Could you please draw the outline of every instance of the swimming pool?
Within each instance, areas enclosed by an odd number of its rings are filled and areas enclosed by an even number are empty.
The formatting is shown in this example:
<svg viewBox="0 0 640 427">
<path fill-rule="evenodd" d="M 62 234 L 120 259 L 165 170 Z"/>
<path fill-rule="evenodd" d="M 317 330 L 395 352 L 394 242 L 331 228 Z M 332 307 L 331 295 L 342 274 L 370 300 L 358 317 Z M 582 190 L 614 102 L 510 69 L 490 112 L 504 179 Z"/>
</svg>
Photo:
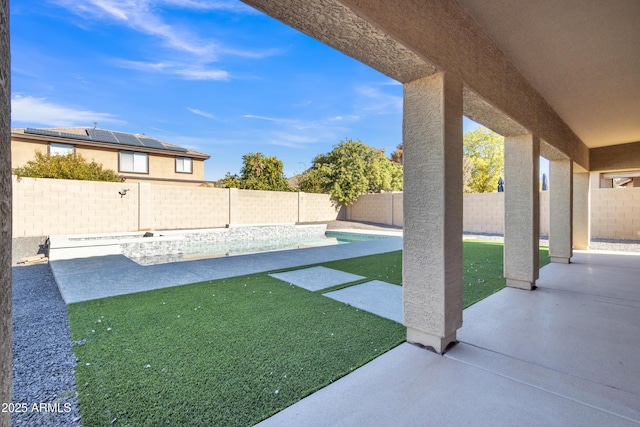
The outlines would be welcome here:
<svg viewBox="0 0 640 427">
<path fill-rule="evenodd" d="M 369 234 L 327 231 L 324 236 L 291 238 L 264 240 L 222 242 L 201 244 L 194 244 L 183 247 L 180 253 L 171 253 L 148 256 L 127 256 L 132 260 L 141 265 L 152 265 L 193 260 L 243 255 L 266 252 L 311 248 L 315 247 L 369 241 L 387 238 L 390 236 Z"/>
<path fill-rule="evenodd" d="M 229 225 L 223 228 L 149 231 L 49 236 L 47 250 L 50 261 L 113 255 L 122 255 L 142 265 L 148 265 L 206 258 L 224 257 L 263 252 L 287 250 L 374 240 L 389 237 L 380 234 L 346 230 L 336 230 L 326 231 L 326 224 L 284 224 Z"/>
</svg>

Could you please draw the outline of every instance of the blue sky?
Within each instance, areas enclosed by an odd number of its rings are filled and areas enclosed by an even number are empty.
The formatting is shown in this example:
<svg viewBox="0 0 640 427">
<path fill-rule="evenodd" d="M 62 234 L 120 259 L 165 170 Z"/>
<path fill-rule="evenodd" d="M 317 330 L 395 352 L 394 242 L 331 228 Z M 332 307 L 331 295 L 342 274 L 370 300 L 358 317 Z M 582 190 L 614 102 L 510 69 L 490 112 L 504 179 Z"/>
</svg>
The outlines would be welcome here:
<svg viewBox="0 0 640 427">
<path fill-rule="evenodd" d="M 235 0 L 49 0 L 41 1 L 12 0 L 11 7 L 12 87 L 12 127 L 92 126 L 146 135 L 209 154 L 212 158 L 205 162 L 205 180 L 218 180 L 227 172 L 239 173 L 242 154 L 258 151 L 283 160 L 285 175 L 291 176 L 308 168 L 316 154 L 327 152 L 342 139 L 349 137 L 391 153 L 401 141 L 402 87 L 399 83 L 313 39 Z M 465 118 L 465 132 L 478 125 Z"/>
</svg>

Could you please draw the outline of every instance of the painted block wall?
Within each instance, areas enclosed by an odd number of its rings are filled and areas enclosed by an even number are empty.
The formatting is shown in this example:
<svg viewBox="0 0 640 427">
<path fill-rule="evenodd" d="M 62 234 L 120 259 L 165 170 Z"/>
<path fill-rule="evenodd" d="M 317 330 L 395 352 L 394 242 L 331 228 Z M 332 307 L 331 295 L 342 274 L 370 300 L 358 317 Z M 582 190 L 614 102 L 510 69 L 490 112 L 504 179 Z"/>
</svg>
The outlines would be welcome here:
<svg viewBox="0 0 640 427">
<path fill-rule="evenodd" d="M 189 229 L 224 227 L 228 224 L 249 224 L 315 222 L 336 220 L 339 210 L 330 200 L 328 195 L 290 192 L 276 192 L 163 185 L 147 183 L 112 183 L 85 181 L 24 178 L 19 181 L 13 175 L 13 236 L 18 237 L 156 230 Z M 123 188 L 129 189 L 124 197 L 119 194 Z"/>
<path fill-rule="evenodd" d="M 591 190 L 591 238 L 640 240 L 640 188 L 617 189 L 596 188 Z"/>
<path fill-rule="evenodd" d="M 290 192 L 276 192 L 163 185 L 144 183 L 111 183 L 82 181 L 24 178 L 19 181 L 12 176 L 13 237 L 153 230 L 213 228 L 234 224 L 292 223 L 330 221 L 338 218 L 341 209 L 332 203 L 328 195 Z M 591 237 L 595 239 L 613 239 L 640 240 L 640 187 L 621 189 L 596 188 L 591 190 Z M 463 200 L 463 226 L 465 232 L 504 234 L 504 195 L 500 193 L 481 194 L 465 194 Z M 346 219 L 402 226 L 402 210 L 403 192 L 363 195 L 356 203 L 346 209 Z M 549 192 L 540 192 L 540 234 L 548 237 L 549 223 Z M 121 197 L 119 193 L 124 188 L 128 189 L 127 195 Z"/>
</svg>

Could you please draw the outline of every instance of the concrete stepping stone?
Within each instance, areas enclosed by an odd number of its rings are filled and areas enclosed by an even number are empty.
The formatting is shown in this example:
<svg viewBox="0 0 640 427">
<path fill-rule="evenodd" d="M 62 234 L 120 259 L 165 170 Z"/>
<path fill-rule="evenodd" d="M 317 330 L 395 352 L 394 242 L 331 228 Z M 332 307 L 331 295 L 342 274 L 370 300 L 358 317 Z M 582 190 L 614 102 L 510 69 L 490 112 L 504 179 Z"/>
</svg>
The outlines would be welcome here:
<svg viewBox="0 0 640 427">
<path fill-rule="evenodd" d="M 292 284 L 296 286 L 301 287 L 310 291 L 315 291 L 359 280 L 365 279 L 365 277 L 324 267 L 314 267 L 291 271 L 286 272 L 269 274 L 272 277 Z"/>
<path fill-rule="evenodd" d="M 397 322 L 402 324 L 402 287 L 397 285 L 381 281 L 376 280 L 323 294 L 323 295 L 333 299 L 347 304 L 360 309 Z"/>
</svg>

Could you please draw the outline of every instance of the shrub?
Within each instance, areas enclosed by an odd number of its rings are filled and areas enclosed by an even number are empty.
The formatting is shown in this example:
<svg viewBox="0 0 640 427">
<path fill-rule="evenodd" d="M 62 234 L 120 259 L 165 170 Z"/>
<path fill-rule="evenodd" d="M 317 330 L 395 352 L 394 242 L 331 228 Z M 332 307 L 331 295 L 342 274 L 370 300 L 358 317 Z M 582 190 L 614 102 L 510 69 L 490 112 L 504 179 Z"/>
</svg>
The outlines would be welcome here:
<svg viewBox="0 0 640 427">
<path fill-rule="evenodd" d="M 40 152 L 35 152 L 35 159 L 28 162 L 22 167 L 16 168 L 14 172 L 19 179 L 23 177 L 65 179 L 115 182 L 121 182 L 125 179 L 112 170 L 104 169 L 102 165 L 93 161 L 89 162 L 81 154 L 56 155 L 44 154 Z"/>
</svg>

